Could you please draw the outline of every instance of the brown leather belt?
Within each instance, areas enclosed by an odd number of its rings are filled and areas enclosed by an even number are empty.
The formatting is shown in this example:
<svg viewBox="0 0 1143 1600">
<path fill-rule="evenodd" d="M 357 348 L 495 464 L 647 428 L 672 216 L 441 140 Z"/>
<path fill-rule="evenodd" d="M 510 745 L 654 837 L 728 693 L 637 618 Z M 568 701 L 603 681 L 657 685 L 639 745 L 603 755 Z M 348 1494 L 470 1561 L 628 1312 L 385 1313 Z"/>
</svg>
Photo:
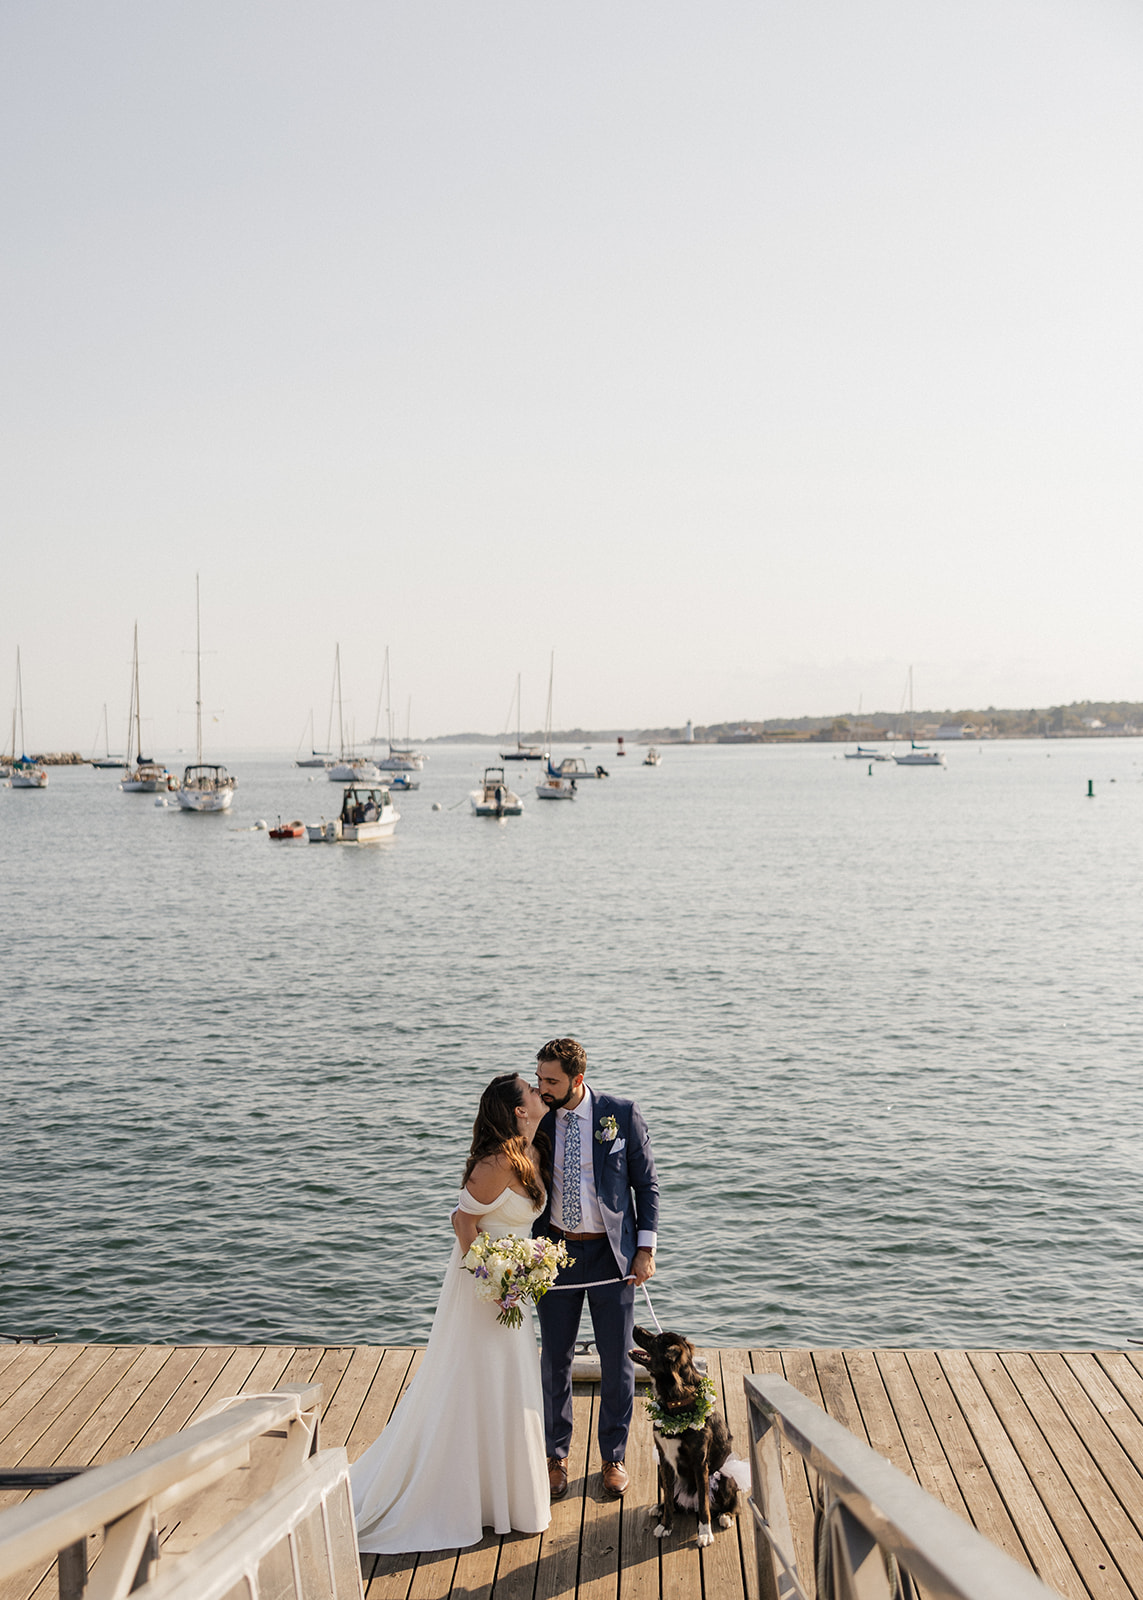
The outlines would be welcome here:
<svg viewBox="0 0 1143 1600">
<path fill-rule="evenodd" d="M 549 1231 L 560 1238 L 576 1242 L 597 1241 L 607 1238 L 606 1232 L 584 1232 L 576 1233 L 568 1232 L 552 1224 L 549 1224 Z"/>
</svg>

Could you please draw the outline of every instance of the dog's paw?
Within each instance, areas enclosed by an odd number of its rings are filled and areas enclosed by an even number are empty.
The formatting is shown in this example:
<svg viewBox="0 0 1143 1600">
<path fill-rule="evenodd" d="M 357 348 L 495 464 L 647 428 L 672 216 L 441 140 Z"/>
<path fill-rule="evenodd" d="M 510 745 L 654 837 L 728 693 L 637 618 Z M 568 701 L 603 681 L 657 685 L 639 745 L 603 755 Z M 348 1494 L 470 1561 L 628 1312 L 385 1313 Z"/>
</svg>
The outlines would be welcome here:
<svg viewBox="0 0 1143 1600">
<path fill-rule="evenodd" d="M 705 1547 L 713 1544 L 714 1538 L 713 1532 L 710 1524 L 698 1524 L 697 1541 L 699 1547 Z"/>
<path fill-rule="evenodd" d="M 662 1539 L 670 1536 L 672 1529 L 660 1523 L 654 1528 L 654 1536 L 659 1539 Z"/>
<path fill-rule="evenodd" d="M 733 1519 L 728 1514 L 721 1514 L 718 1520 L 720 1528 L 725 1529 L 731 1526 Z"/>
</svg>

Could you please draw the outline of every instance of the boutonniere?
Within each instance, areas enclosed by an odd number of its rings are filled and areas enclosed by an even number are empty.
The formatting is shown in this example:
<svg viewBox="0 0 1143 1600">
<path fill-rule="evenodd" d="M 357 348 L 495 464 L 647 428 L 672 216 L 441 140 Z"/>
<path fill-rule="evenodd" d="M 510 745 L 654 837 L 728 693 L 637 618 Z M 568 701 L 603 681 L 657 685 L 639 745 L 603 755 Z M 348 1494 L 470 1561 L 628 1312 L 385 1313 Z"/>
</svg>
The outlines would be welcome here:
<svg viewBox="0 0 1143 1600">
<path fill-rule="evenodd" d="M 596 1141 L 602 1143 L 612 1143 L 618 1136 L 618 1125 L 615 1116 L 609 1116 L 600 1119 L 599 1128 L 595 1135 Z"/>
</svg>

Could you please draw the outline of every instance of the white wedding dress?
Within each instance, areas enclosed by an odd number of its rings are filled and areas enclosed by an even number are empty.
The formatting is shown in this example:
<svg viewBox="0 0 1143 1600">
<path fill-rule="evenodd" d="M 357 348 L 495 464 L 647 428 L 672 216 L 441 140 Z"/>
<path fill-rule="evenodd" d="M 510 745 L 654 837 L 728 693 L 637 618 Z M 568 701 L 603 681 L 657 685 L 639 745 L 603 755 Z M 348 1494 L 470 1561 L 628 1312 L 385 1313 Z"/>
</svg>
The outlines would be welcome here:
<svg viewBox="0 0 1143 1600">
<path fill-rule="evenodd" d="M 523 1304 L 524 1325 L 514 1329 L 498 1324 L 496 1304 L 477 1299 L 475 1278 L 460 1265 L 460 1245 L 454 1243 L 424 1359 L 384 1431 L 350 1470 L 359 1547 L 363 1552 L 393 1554 L 464 1547 L 480 1541 L 484 1529 L 537 1533 L 549 1526 L 550 1508 L 539 1360 L 531 1305 Z M 458 1208 L 481 1218 L 480 1230 L 498 1238 L 510 1234 L 528 1238 L 539 1209 L 526 1197 L 507 1188 L 491 1206 L 478 1205 L 464 1190 Z"/>
</svg>

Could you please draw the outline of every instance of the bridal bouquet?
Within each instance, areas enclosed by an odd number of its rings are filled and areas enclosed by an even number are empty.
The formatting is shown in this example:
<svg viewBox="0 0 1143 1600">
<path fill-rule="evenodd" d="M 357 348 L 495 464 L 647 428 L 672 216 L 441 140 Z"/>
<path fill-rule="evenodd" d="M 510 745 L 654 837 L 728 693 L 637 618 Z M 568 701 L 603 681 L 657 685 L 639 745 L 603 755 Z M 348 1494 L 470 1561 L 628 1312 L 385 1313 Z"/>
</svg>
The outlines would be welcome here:
<svg viewBox="0 0 1143 1600">
<path fill-rule="evenodd" d="M 460 1264 L 474 1275 L 478 1298 L 496 1303 L 500 1309 L 497 1321 L 509 1327 L 520 1327 L 523 1320 L 521 1301 L 538 1302 L 552 1285 L 559 1268 L 571 1264 L 565 1243 L 547 1238 L 521 1238 L 511 1235 L 498 1238 L 480 1232 Z"/>
</svg>

